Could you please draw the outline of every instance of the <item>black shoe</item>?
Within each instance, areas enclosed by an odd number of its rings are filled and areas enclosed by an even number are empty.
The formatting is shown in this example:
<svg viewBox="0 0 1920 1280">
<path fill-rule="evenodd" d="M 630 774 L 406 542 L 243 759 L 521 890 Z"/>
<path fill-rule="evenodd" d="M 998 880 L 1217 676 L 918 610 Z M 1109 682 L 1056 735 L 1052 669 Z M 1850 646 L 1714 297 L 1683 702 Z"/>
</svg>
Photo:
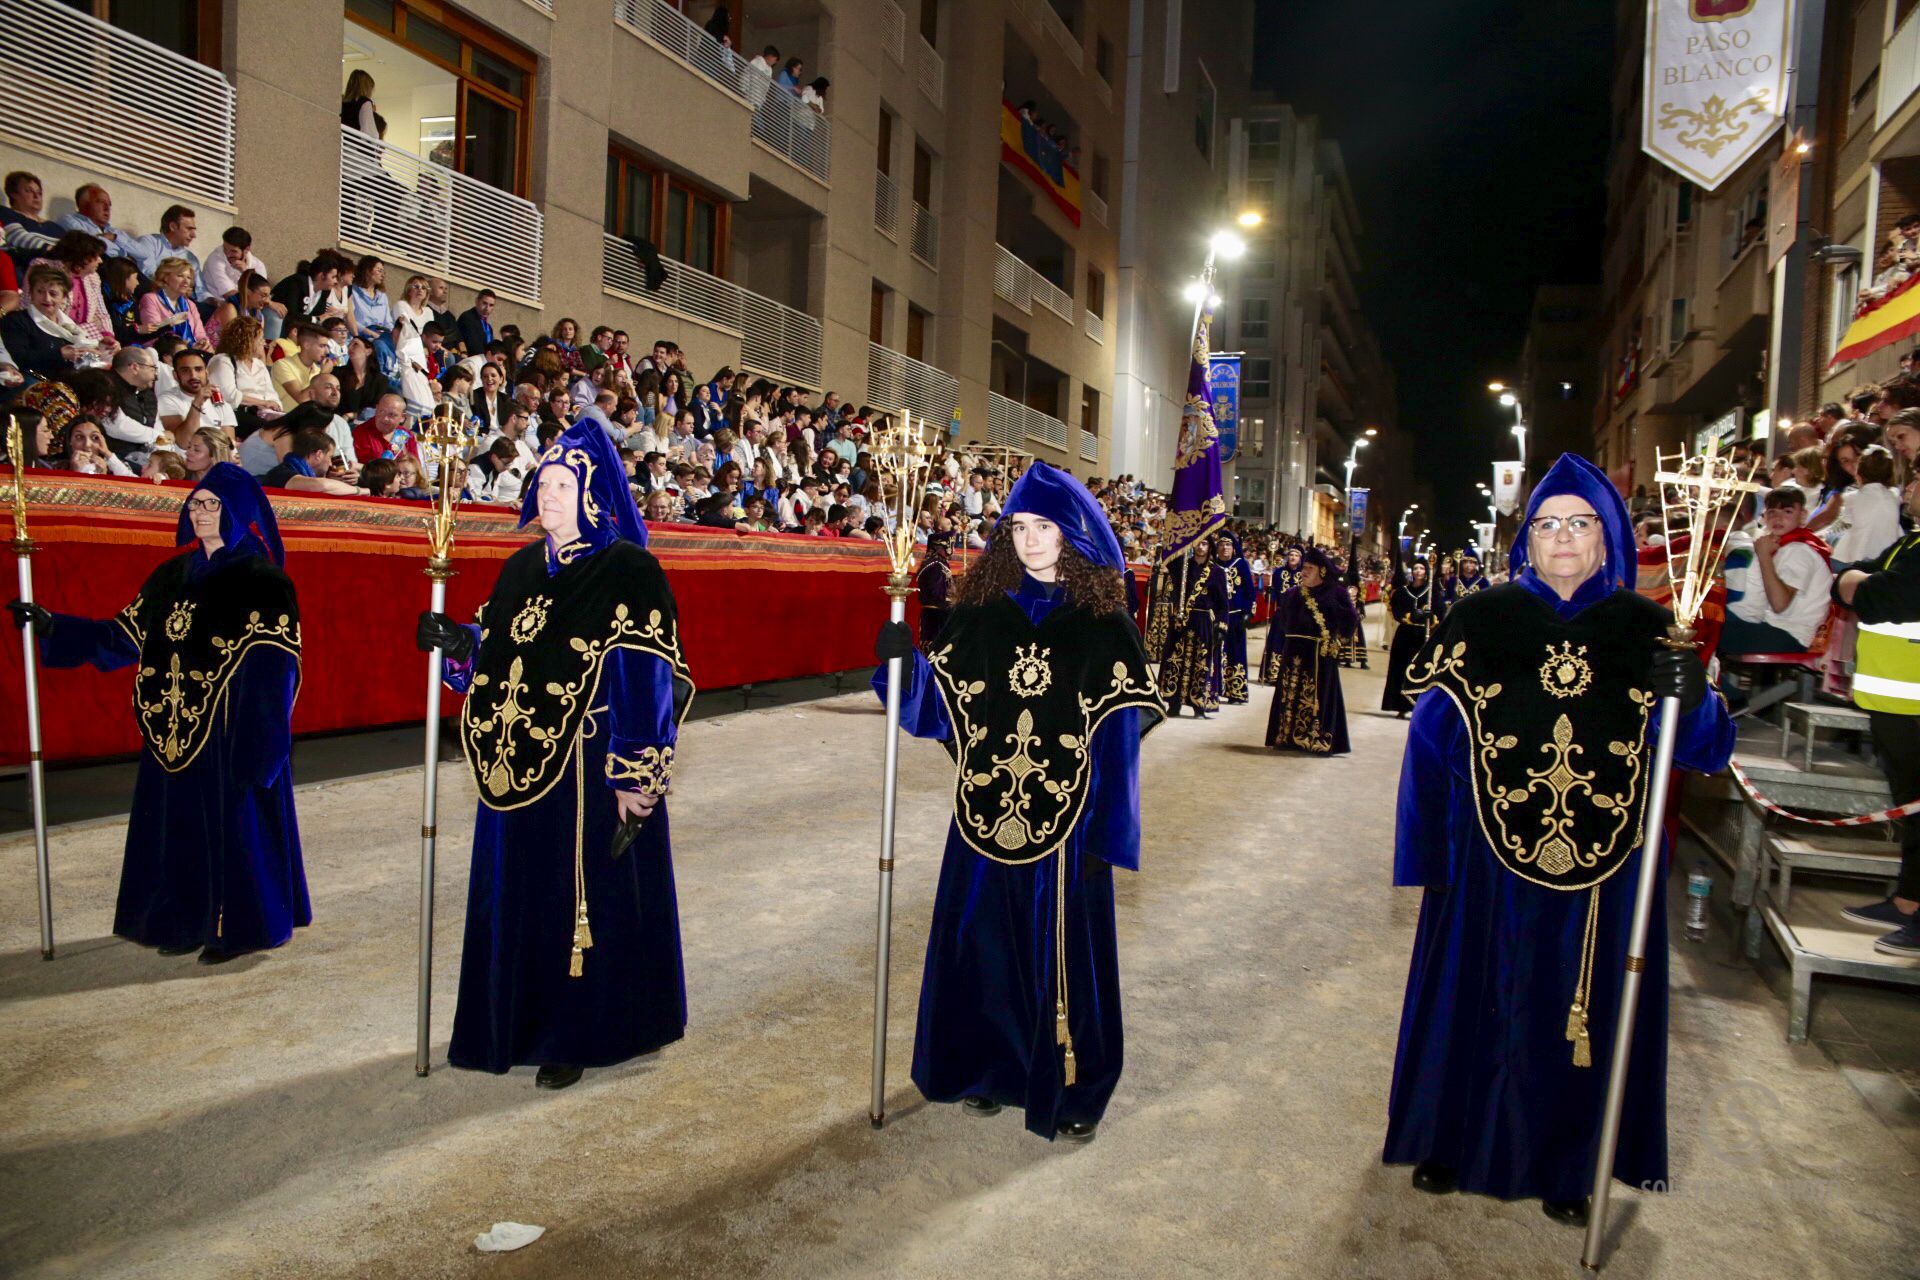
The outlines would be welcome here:
<svg viewBox="0 0 1920 1280">
<path fill-rule="evenodd" d="M 1092 1142 L 1096 1136 L 1097 1124 L 1085 1122 L 1062 1122 L 1057 1127 L 1056 1133 L 1058 1137 L 1070 1142 L 1083 1144 Z"/>
<path fill-rule="evenodd" d="M 1877 952 L 1899 957 L 1920 958 L 1920 911 L 1910 917 L 1902 927 L 1876 940 L 1874 945 Z"/>
<path fill-rule="evenodd" d="M 1455 1169 L 1435 1161 L 1425 1161 L 1416 1165 L 1412 1174 L 1412 1184 L 1418 1190 L 1435 1195 L 1450 1194 L 1458 1190 L 1458 1174 Z"/>
<path fill-rule="evenodd" d="M 1542 1200 L 1542 1209 L 1546 1216 L 1560 1224 L 1574 1227 L 1583 1228 L 1588 1225 L 1590 1197 L 1572 1201 L 1562 1201 Z"/>
<path fill-rule="evenodd" d="M 988 1098 L 980 1097 L 968 1097 L 963 1100 L 962 1106 L 968 1111 L 978 1116 L 985 1117 L 999 1114 L 1002 1109 L 1002 1105 Z"/>
<path fill-rule="evenodd" d="M 198 963 L 209 966 L 222 964 L 234 959 L 242 953 L 222 949 L 211 946 L 207 946 L 201 950 L 198 959 Z"/>
<path fill-rule="evenodd" d="M 161 946 L 156 948 L 157 954 L 163 957 L 176 957 L 190 953 L 199 949 L 199 944 L 190 944 L 175 946 Z"/>
<path fill-rule="evenodd" d="M 1878 902 L 1843 909 L 1842 915 L 1853 921 L 1885 928 L 1898 928 L 1908 923 L 1914 916 L 1910 913 L 1900 912 L 1891 897 Z"/>
<path fill-rule="evenodd" d="M 554 1065 L 542 1065 L 537 1072 L 535 1084 L 537 1088 L 553 1090 L 563 1089 L 579 1081 L 583 1074 L 583 1068 L 578 1066 Z"/>
</svg>

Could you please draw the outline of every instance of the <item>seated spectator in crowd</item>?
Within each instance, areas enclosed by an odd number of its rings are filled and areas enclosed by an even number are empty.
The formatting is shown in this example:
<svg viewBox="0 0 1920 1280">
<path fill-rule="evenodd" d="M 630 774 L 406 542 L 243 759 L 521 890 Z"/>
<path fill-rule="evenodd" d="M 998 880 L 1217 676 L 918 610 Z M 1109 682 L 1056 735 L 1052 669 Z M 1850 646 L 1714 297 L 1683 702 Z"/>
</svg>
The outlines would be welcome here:
<svg viewBox="0 0 1920 1280">
<path fill-rule="evenodd" d="M 474 306 L 460 315 L 457 327 L 465 351 L 469 354 L 480 354 L 485 352 L 495 339 L 494 325 L 491 318 L 497 301 L 496 295 L 491 290 L 483 289 L 476 295 Z"/>
<path fill-rule="evenodd" d="M 335 443 L 334 458 L 336 466 L 352 467 L 355 454 L 353 426 L 341 412 L 342 387 L 337 374 L 323 373 L 315 376 L 309 388 L 310 396 L 307 404 L 322 411 L 321 424 Z"/>
<path fill-rule="evenodd" d="M 158 399 L 157 411 L 160 424 L 175 442 L 182 441 L 203 427 L 217 429 L 236 439 L 238 435 L 237 417 L 233 406 L 227 403 L 209 376 L 205 356 L 189 349 L 178 352 L 173 360 L 174 386 Z"/>
<path fill-rule="evenodd" d="M 271 286 L 265 276 L 250 269 L 242 273 L 233 290 L 222 294 L 211 307 L 205 325 L 207 336 L 217 350 L 222 332 L 235 318 L 248 317 L 260 323 L 264 332 L 271 318 L 276 319 L 270 295 Z"/>
<path fill-rule="evenodd" d="M 1754 540 L 1752 564 L 1743 570 L 1729 570 L 1727 588 L 1730 601 L 1718 648 L 1720 656 L 1736 659 L 1745 654 L 1805 652 L 1827 617 L 1832 576 L 1827 544 L 1803 527 L 1806 516 L 1805 494 L 1797 487 L 1774 489 L 1765 496 L 1763 521 L 1767 532 Z"/>
<path fill-rule="evenodd" d="M 241 227 L 232 226 L 222 233 L 219 251 L 207 260 L 202 269 L 201 279 L 207 299 L 225 299 L 237 291 L 241 277 L 251 271 L 265 282 L 270 280 L 269 270 L 264 262 L 250 250 L 253 242 L 250 232 Z"/>
<path fill-rule="evenodd" d="M 15 171 L 7 174 L 4 180 L 5 208 L 0 208 L 0 230 L 4 235 L 4 245 L 18 273 L 24 273 L 33 259 L 44 255 L 67 229 L 43 217 L 44 190 L 39 177 L 27 171 Z"/>
<path fill-rule="evenodd" d="M 208 354 L 212 351 L 198 308 L 192 296 L 194 272 L 190 263 L 178 257 L 167 257 L 155 264 L 150 275 L 156 287 L 139 301 L 137 330 L 148 339 L 168 332 Z"/>
<path fill-rule="evenodd" d="M 450 307 L 447 280 L 435 277 L 429 280 L 426 320 L 439 326 L 450 339 L 459 332 L 458 319 Z"/>
<path fill-rule="evenodd" d="M 345 416 L 356 420 L 373 410 L 381 398 L 393 389 L 387 377 L 383 374 L 372 343 L 362 335 L 356 335 L 349 341 L 346 362 L 335 371 L 341 390 L 339 409 Z"/>
<path fill-rule="evenodd" d="M 122 346 L 133 344 L 144 340 L 137 327 L 139 292 L 142 283 L 136 266 L 130 258 L 107 258 L 98 271 L 104 300 L 109 314 L 116 343 Z"/>
<path fill-rule="evenodd" d="M 114 333 L 112 313 L 108 310 L 98 272 L 104 258 L 104 242 L 83 232 L 67 231 L 49 249 L 45 260 L 62 267 L 69 276 L 70 290 L 67 312 L 101 351 L 109 353 L 119 345 Z"/>
<path fill-rule="evenodd" d="M 673 519 L 673 496 L 663 488 L 649 493 L 643 506 L 643 517 L 650 523 L 667 523 Z"/>
<path fill-rule="evenodd" d="M 70 317 L 71 279 L 64 267 L 51 263 L 38 263 L 27 272 L 27 305 L 0 318 L 0 337 L 11 357 L 11 361 L 23 374 L 38 378 L 56 377 L 98 362 L 102 351 L 80 324 Z"/>
<path fill-rule="evenodd" d="M 200 260 L 190 247 L 197 236 L 196 216 L 193 210 L 177 203 L 163 212 L 159 232 L 135 238 L 128 243 L 128 252 L 145 277 L 158 280 L 157 270 L 165 259 L 178 259 L 188 264 L 192 274 L 185 294 L 189 299 L 200 300 L 203 296 Z"/>
<path fill-rule="evenodd" d="M 152 349 L 126 346 L 113 356 L 109 381 L 115 397 L 115 411 L 101 421 L 113 451 L 132 467 L 139 467 L 159 440 L 161 429 L 159 419 L 157 386 L 161 373 L 160 356 Z"/>
<path fill-rule="evenodd" d="M 397 466 L 392 459 L 377 459 L 362 465 L 359 482 L 362 489 L 373 497 L 397 497 L 400 487 L 400 478 Z"/>
<path fill-rule="evenodd" d="M 181 447 L 185 478 L 198 482 L 215 463 L 232 461 L 234 452 L 233 440 L 225 431 L 203 427 L 186 437 Z"/>
<path fill-rule="evenodd" d="M 280 461 L 261 478 L 262 487 L 347 495 L 359 492 L 356 486 L 343 480 L 332 479 L 327 475 L 332 466 L 333 442 L 323 430 L 307 426 L 291 435 L 287 451 Z"/>
<path fill-rule="evenodd" d="M 373 417 L 355 426 L 353 435 L 355 455 L 361 464 L 383 457 L 398 459 L 404 456 L 419 464 L 418 448 L 413 433 L 407 428 L 407 412 L 404 399 L 399 394 L 390 392 L 377 403 Z"/>
<path fill-rule="evenodd" d="M 499 436 L 469 463 L 468 492 L 472 500 L 518 506 L 527 474 L 532 469 L 521 457 L 515 441 Z"/>
<path fill-rule="evenodd" d="M 376 351 L 383 371 L 393 369 L 397 359 L 393 340 L 394 320 L 390 301 L 385 290 L 386 267 L 376 255 L 365 255 L 356 262 L 350 294 L 351 312 L 348 318 L 351 336 L 366 339 Z"/>
<path fill-rule="evenodd" d="M 1893 413 L 1885 424 L 1883 442 L 1901 462 L 1906 474 L 1910 476 L 1920 471 L 1920 409 L 1908 408 Z"/>
<path fill-rule="evenodd" d="M 251 434 L 263 419 L 278 416 L 283 410 L 264 356 L 265 348 L 264 326 L 258 321 L 243 315 L 230 322 L 221 333 L 216 352 L 208 364 L 208 375 L 236 416 L 238 435 Z"/>
<path fill-rule="evenodd" d="M 591 331 L 588 342 L 582 346 L 579 351 L 582 369 L 591 374 L 608 362 L 607 348 L 615 331 L 609 326 L 597 325 Z"/>
<path fill-rule="evenodd" d="M 86 183 L 77 190 L 74 197 L 76 210 L 58 219 L 59 225 L 69 230 L 83 232 L 101 240 L 105 257 L 127 257 L 129 237 L 111 224 L 112 200 L 107 188 L 97 183 Z"/>
<path fill-rule="evenodd" d="M 125 461 L 111 450 L 99 423 L 90 417 L 79 417 L 69 423 L 66 434 L 66 455 L 61 469 L 86 474 L 131 476 L 136 473 Z"/>
<path fill-rule="evenodd" d="M 186 468 L 181 455 L 171 449 L 159 449 L 151 453 L 140 473 L 141 477 L 157 484 L 186 479 Z"/>
<path fill-rule="evenodd" d="M 271 291 L 271 297 L 282 320 L 289 328 L 296 322 L 317 323 L 338 313 L 332 306 L 332 295 L 342 273 L 352 271 L 353 263 L 335 250 L 323 248 L 309 261 L 298 264 L 294 273 L 278 282 Z"/>
<path fill-rule="evenodd" d="M 1849 566 L 1874 560 L 1903 535 L 1900 496 L 1892 487 L 1896 472 L 1893 455 L 1884 444 L 1872 443 L 1862 448 L 1855 463 L 1856 486 L 1844 495 L 1845 510 L 1839 522 L 1845 529 L 1834 544 L 1832 556 L 1834 573 L 1839 573 Z"/>
<path fill-rule="evenodd" d="M 595 422 L 618 448 L 626 446 L 626 433 L 611 419 L 619 398 L 614 392 L 602 390 L 596 397 L 593 403 L 580 410 L 575 421 L 588 420 Z"/>
<path fill-rule="evenodd" d="M 392 459 L 396 472 L 398 487 L 393 496 L 415 501 L 432 500 L 434 495 L 424 484 L 420 460 L 410 453 L 400 453 Z"/>
<path fill-rule="evenodd" d="M 802 519 L 799 531 L 807 536 L 828 536 L 829 512 L 817 506 L 807 510 Z"/>
<path fill-rule="evenodd" d="M 471 411 L 483 434 L 498 431 L 516 406 L 505 388 L 505 373 L 497 362 L 487 361 L 480 366 L 478 385 L 472 396 Z"/>
<path fill-rule="evenodd" d="M 291 328 L 295 346 L 295 352 L 273 363 L 270 373 L 283 410 L 289 411 L 310 398 L 309 386 L 316 374 L 333 371 L 334 361 L 327 351 L 327 339 L 325 331 L 314 325 L 302 322 Z"/>
</svg>

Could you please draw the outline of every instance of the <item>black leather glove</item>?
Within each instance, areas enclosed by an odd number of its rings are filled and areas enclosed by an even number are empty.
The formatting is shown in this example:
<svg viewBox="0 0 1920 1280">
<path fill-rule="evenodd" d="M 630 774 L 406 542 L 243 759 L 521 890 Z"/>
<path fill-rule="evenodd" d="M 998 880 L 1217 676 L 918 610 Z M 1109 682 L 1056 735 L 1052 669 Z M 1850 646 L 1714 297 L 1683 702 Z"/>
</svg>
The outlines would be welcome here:
<svg viewBox="0 0 1920 1280">
<path fill-rule="evenodd" d="M 1671 649 L 1663 646 L 1655 650 L 1651 663 L 1650 686 L 1656 697 L 1677 697 L 1683 714 L 1689 713 L 1699 706 L 1706 696 L 1705 668 L 1694 651 L 1683 649 Z"/>
<path fill-rule="evenodd" d="M 7 609 L 12 615 L 15 627 L 24 630 L 30 621 L 38 631 L 44 632 L 51 628 L 54 622 L 54 614 L 39 604 L 18 600 L 7 602 Z"/>
<path fill-rule="evenodd" d="M 472 652 L 475 646 L 472 633 L 444 614 L 424 610 L 420 616 L 416 634 L 416 645 L 423 653 L 439 648 L 447 659 L 462 663 Z"/>
<path fill-rule="evenodd" d="M 876 638 L 875 651 L 876 657 L 882 662 L 906 658 L 914 652 L 915 646 L 912 630 L 906 623 L 890 621 L 882 625 Z"/>
</svg>

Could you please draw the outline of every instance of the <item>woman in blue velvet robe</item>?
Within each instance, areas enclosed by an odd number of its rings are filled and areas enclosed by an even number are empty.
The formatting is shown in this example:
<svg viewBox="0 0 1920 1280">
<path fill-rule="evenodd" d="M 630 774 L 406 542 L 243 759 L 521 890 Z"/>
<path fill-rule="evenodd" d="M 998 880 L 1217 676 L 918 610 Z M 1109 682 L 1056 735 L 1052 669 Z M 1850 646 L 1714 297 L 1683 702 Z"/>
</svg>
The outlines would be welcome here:
<svg viewBox="0 0 1920 1280">
<path fill-rule="evenodd" d="M 1346 754 L 1350 749 L 1337 656 L 1358 622 L 1346 586 L 1334 576 L 1332 558 L 1316 547 L 1306 551 L 1295 587 L 1283 599 L 1270 624 L 1275 641 L 1274 688 L 1265 740 L 1269 748 L 1303 751 L 1315 755 Z"/>
<path fill-rule="evenodd" d="M 256 481 L 238 466 L 223 462 L 210 469 L 182 506 L 176 543 L 190 548 L 157 567 L 134 600 L 113 619 L 102 621 L 33 609 L 43 662 L 54 668 L 90 665 L 105 672 L 138 663 L 132 700 L 142 739 L 113 932 L 171 956 L 199 949 L 201 963 L 219 963 L 236 955 L 280 946 L 312 919 L 292 794 L 290 719 L 300 679 L 299 610 L 272 511 Z"/>
<path fill-rule="evenodd" d="M 523 521 L 538 519 L 547 536 L 510 556 L 476 626 L 460 626 L 441 614 L 422 615 L 420 645 L 446 652 L 445 682 L 467 696 L 461 718 L 462 745 L 480 791 L 457 1005 L 448 1058 L 453 1066 L 502 1073 L 517 1065 L 538 1065 L 540 1087 L 566 1088 L 588 1067 L 611 1066 L 678 1040 L 685 1030 L 686 1006 L 667 807 L 678 727 L 693 690 L 678 645 L 674 603 L 607 436 L 590 422 L 563 432 L 545 452 L 523 500 Z"/>
<path fill-rule="evenodd" d="M 1431 679 L 1449 660 L 1478 617 L 1497 607 L 1535 618 L 1542 634 L 1567 634 L 1598 609 L 1636 620 L 1665 612 L 1629 592 L 1636 565 L 1627 510 L 1601 471 L 1568 454 L 1540 481 L 1527 514 L 1532 533 L 1516 539 L 1511 558 L 1513 583 L 1471 594 L 1414 663 L 1413 681 L 1429 680 L 1412 713 L 1399 795 L 1394 884 L 1424 889 L 1400 1029 L 1383 1159 L 1416 1165 L 1414 1185 L 1437 1193 L 1456 1189 L 1508 1198 L 1540 1198 L 1557 1221 L 1583 1222 L 1592 1179 L 1641 850 L 1633 848 L 1618 813 L 1645 804 L 1644 778 L 1658 731 L 1661 695 L 1698 700 L 1679 725 L 1675 764 L 1709 773 L 1726 766 L 1734 733 L 1723 701 L 1706 693 L 1697 658 L 1658 647 L 1659 618 L 1601 652 L 1605 639 L 1541 651 L 1531 636 L 1514 639 L 1512 653 L 1462 687 Z M 1502 768 L 1477 747 L 1465 717 L 1517 692 L 1547 702 L 1550 712 L 1579 707 L 1584 696 L 1638 718 L 1642 741 L 1574 742 L 1580 769 L 1597 769 L 1602 756 L 1636 763 L 1637 801 L 1606 808 L 1575 838 L 1582 852 L 1600 847 L 1612 860 L 1595 884 L 1557 887 L 1543 880 L 1546 868 L 1575 860 L 1538 844 L 1520 869 L 1495 850 L 1475 794 L 1488 784 L 1476 771 Z M 1667 1005 L 1666 917 L 1663 880 L 1658 885 L 1614 1176 L 1632 1187 L 1662 1187 L 1667 1179 L 1665 1109 Z M 1549 743 L 1493 739 L 1502 729 L 1485 725 L 1487 751 L 1517 755 L 1517 767 L 1551 764 Z M 1550 537 L 1531 524 L 1544 509 L 1564 525 Z M 1526 828 L 1534 815 L 1522 810 L 1499 830 Z M 1591 954 L 1591 983 L 1581 1000 L 1582 957 Z M 1578 784 L 1561 799 L 1584 805 Z M 1610 661 L 1622 676 L 1593 676 Z M 1598 522 L 1576 532 L 1572 516 Z"/>
<path fill-rule="evenodd" d="M 1214 558 L 1221 566 L 1226 598 L 1220 701 L 1225 704 L 1244 704 L 1249 701 L 1248 630 L 1259 588 L 1250 564 L 1244 556 L 1239 538 L 1231 532 L 1222 531 L 1214 537 Z"/>
<path fill-rule="evenodd" d="M 1274 613 L 1278 613 L 1287 595 L 1298 585 L 1304 550 L 1301 544 L 1296 542 L 1287 546 L 1281 562 L 1271 572 L 1268 593 Z M 1280 629 L 1270 623 L 1267 632 L 1258 679 L 1265 683 L 1273 683 L 1278 669 L 1278 653 L 1284 641 L 1284 635 Z"/>
<path fill-rule="evenodd" d="M 879 657 L 906 657 L 901 726 L 915 736 L 943 741 L 957 758 L 956 813 L 945 844 L 921 989 L 912 1078 L 929 1101 L 965 1103 L 980 1115 L 1019 1105 L 1029 1130 L 1048 1139 L 1091 1140 L 1120 1078 L 1124 1061 L 1112 868 L 1139 869 L 1139 739 L 1163 718 L 1137 628 L 1124 612 L 1120 551 L 1097 505 L 1072 476 L 1035 462 L 1014 487 L 987 552 L 967 570 L 948 629 L 929 655 L 914 650 L 904 624 L 882 630 Z M 1057 559 L 1036 568 L 1024 543 L 1054 530 Z M 1030 770 L 1009 772 L 1001 746 L 1011 744 Z M 1013 779 L 1009 788 L 995 792 L 989 773 Z M 1021 790 L 1034 779 L 1046 783 L 1046 795 Z M 887 668 L 882 665 L 873 684 L 884 697 Z M 1069 748 L 1055 729 L 1075 729 Z M 1022 565 L 1057 579 L 1042 582 Z"/>
<path fill-rule="evenodd" d="M 1224 689 L 1224 643 L 1230 604 L 1224 568 L 1213 559 L 1209 540 L 1196 541 L 1188 553 L 1167 565 L 1169 630 L 1160 657 L 1158 688 L 1169 714 L 1177 716 L 1182 706 L 1190 706 L 1198 719 L 1218 710 Z"/>
</svg>

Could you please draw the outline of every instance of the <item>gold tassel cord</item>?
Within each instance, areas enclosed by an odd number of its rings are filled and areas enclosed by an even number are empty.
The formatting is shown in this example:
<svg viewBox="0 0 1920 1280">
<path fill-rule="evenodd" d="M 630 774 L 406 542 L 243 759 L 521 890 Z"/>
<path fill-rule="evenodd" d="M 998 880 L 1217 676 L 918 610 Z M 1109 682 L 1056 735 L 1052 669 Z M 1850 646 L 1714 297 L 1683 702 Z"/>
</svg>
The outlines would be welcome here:
<svg viewBox="0 0 1920 1280">
<path fill-rule="evenodd" d="M 1054 854 L 1056 862 L 1056 956 L 1056 1041 L 1064 1047 L 1063 1068 L 1063 1082 L 1066 1087 L 1077 1084 L 1077 1063 L 1068 1021 L 1066 921 L 1065 897 L 1067 884 L 1066 875 L 1067 851 L 1063 848 Z"/>
<path fill-rule="evenodd" d="M 1591 1068 L 1593 1059 L 1588 1020 L 1589 1016 L 1600 898 L 1600 892 L 1597 885 L 1590 893 L 1583 938 L 1581 967 L 1573 1003 L 1570 1008 L 1566 1028 L 1566 1039 L 1573 1043 L 1573 1065 L 1580 1068 Z"/>
<path fill-rule="evenodd" d="M 584 823 L 585 783 L 583 731 L 575 742 L 576 808 L 574 861 L 574 929 L 568 975 L 576 979 L 583 976 L 584 951 L 592 947 L 593 943 L 589 921 L 587 893 L 584 870 Z"/>
</svg>

